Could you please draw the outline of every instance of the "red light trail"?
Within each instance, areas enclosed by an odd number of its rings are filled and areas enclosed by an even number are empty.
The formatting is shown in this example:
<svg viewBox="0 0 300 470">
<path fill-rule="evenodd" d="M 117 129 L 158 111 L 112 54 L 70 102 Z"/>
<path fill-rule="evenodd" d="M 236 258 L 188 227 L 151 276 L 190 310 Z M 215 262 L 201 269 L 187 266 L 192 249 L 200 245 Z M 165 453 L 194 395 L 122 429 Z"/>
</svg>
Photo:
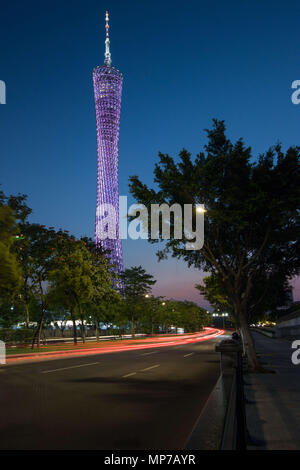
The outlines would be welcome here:
<svg viewBox="0 0 300 470">
<path fill-rule="evenodd" d="M 224 334 L 226 331 L 208 327 L 201 332 L 186 335 L 151 338 L 142 339 L 143 343 L 135 345 L 126 345 L 130 340 L 122 340 L 126 344 L 115 346 L 107 346 L 88 348 L 77 350 L 72 349 L 68 350 L 36 353 L 31 353 L 11 356 L 7 356 L 6 360 L 8 364 L 14 362 L 35 360 L 38 359 L 60 358 L 92 355 L 135 350 L 157 348 L 170 346 L 172 344 L 176 345 L 181 345 L 206 341 L 213 339 Z"/>
</svg>

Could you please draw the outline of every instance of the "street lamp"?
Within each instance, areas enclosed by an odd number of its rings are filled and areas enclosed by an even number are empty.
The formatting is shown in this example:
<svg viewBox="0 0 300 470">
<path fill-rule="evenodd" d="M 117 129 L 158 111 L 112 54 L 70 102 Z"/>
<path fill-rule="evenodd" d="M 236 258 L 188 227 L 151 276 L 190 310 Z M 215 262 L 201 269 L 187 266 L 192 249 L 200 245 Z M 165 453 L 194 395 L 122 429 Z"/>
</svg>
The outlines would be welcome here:
<svg viewBox="0 0 300 470">
<path fill-rule="evenodd" d="M 228 313 L 224 313 L 222 314 L 223 322 L 223 329 L 225 329 L 225 317 L 228 317 Z"/>
<path fill-rule="evenodd" d="M 197 212 L 200 213 L 205 213 L 208 211 L 203 207 L 198 206 L 196 209 Z"/>
</svg>

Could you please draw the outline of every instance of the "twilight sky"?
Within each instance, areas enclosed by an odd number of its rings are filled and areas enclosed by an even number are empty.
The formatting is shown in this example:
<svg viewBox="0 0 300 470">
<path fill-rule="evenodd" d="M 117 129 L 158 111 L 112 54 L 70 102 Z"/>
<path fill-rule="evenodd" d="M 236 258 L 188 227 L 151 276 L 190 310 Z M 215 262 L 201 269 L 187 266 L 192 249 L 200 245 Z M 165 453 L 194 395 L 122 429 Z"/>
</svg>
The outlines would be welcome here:
<svg viewBox="0 0 300 470">
<path fill-rule="evenodd" d="M 128 176 L 138 174 L 144 182 L 151 184 L 153 167 L 159 150 L 176 156 L 183 146 L 196 155 L 205 143 L 204 128 L 210 127 L 212 118 L 225 119 L 229 136 L 234 139 L 243 137 L 247 145 L 253 146 L 253 158 L 280 140 L 285 148 L 299 144 L 300 107 L 291 103 L 291 82 L 300 78 L 299 26 L 300 6 L 298 1 L 258 0 L 247 1 L 155 0 L 50 0 L 13 0 L 1 4 L 1 27 L 0 32 L 1 54 L 0 80 L 5 80 L 7 88 L 7 105 L 0 105 L 0 147 L 1 163 L 0 182 L 6 194 L 27 193 L 29 205 L 34 209 L 31 221 L 68 230 L 77 236 L 86 235 L 93 236 L 96 195 L 96 135 L 92 80 L 92 68 L 104 62 L 104 10 L 109 9 L 112 62 L 124 75 L 121 117 L 119 161 L 120 195 L 128 195 Z M 158 263 L 155 256 L 156 248 L 145 241 L 124 241 L 123 246 L 125 266 L 142 264 L 158 281 L 153 293 L 168 297 L 193 300 L 206 306 L 193 286 L 203 277 L 200 272 L 186 267 L 181 261 L 171 260 Z M 299 282 L 295 282 L 294 298 L 300 300 Z"/>
</svg>

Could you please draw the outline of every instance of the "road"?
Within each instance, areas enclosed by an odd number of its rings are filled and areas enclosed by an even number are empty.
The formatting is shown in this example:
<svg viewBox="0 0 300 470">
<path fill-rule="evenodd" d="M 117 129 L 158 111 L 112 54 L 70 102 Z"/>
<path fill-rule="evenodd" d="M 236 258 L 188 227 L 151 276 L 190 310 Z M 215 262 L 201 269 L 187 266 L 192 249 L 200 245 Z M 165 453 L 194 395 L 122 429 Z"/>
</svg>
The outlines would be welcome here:
<svg viewBox="0 0 300 470">
<path fill-rule="evenodd" d="M 68 449 L 143 450 L 183 449 L 204 406 L 219 376 L 219 357 L 214 351 L 215 344 L 221 338 L 214 338 L 209 341 L 166 346 L 161 348 L 142 349 L 67 358 L 56 360 L 5 366 L 0 368 L 0 403 L 1 409 L 0 432 L 0 449 Z"/>
</svg>

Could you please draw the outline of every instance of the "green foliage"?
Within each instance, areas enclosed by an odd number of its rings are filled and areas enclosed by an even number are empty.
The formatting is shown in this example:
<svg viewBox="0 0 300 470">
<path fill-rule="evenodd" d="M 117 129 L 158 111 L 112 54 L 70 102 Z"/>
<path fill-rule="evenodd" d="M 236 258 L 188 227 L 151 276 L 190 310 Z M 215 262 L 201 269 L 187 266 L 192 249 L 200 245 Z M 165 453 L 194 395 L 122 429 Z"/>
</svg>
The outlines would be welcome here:
<svg viewBox="0 0 300 470">
<path fill-rule="evenodd" d="M 54 297 L 59 301 L 64 308 L 73 311 L 82 304 L 89 301 L 92 295 L 93 289 L 91 277 L 92 275 L 92 267 L 90 261 L 90 255 L 87 249 L 80 243 L 72 243 L 71 239 L 71 245 L 66 242 L 69 246 L 64 246 L 64 253 L 59 253 L 53 258 L 53 263 L 56 267 L 48 273 L 51 289 L 49 293 L 49 298 Z"/>
<path fill-rule="evenodd" d="M 8 298 L 4 299 L 0 306 L 0 328 L 10 328 L 22 322 L 25 320 L 21 302 L 19 300 L 17 296 L 16 298 L 12 299 Z"/>
<path fill-rule="evenodd" d="M 0 208 L 0 267 L 1 265 L 0 274 L 0 302 L 6 297 L 12 297 L 19 290 L 21 282 L 21 269 L 16 257 L 12 250 L 12 248 L 16 235 L 17 237 L 18 230 L 12 210 L 6 205 L 2 205 Z"/>
<path fill-rule="evenodd" d="M 136 322 L 141 318 L 144 313 L 146 295 L 150 292 L 151 288 L 156 282 L 150 274 L 146 273 L 142 266 L 134 267 L 129 269 L 125 269 L 123 273 L 121 273 L 120 278 L 124 288 L 126 309 L 125 309 L 128 319 L 131 323 L 132 336 L 135 334 L 135 330 Z"/>
<path fill-rule="evenodd" d="M 149 274 L 140 266 L 136 267 L 136 266 L 129 269 L 125 269 L 123 273 L 120 276 L 122 281 L 124 285 L 125 295 L 127 299 L 133 299 L 137 300 L 143 297 L 150 292 L 151 288 L 156 282 L 153 278 L 153 276 Z"/>
<path fill-rule="evenodd" d="M 188 264 L 217 276 L 220 284 L 233 310 L 241 325 L 250 348 L 249 358 L 253 367 L 258 366 L 248 325 L 252 313 L 264 300 L 268 294 L 268 287 L 274 278 L 283 285 L 289 278 L 299 273 L 300 267 L 299 250 L 300 246 L 299 233 L 300 168 L 299 163 L 300 147 L 291 147 L 284 153 L 279 145 L 271 148 L 254 161 L 252 157 L 250 148 L 245 146 L 241 138 L 234 144 L 226 137 L 224 121 L 214 120 L 212 130 L 207 130 L 208 142 L 203 151 L 192 161 L 190 153 L 185 149 L 180 152 L 178 162 L 166 154 L 159 154 L 159 161 L 154 170 L 154 181 L 159 190 L 150 189 L 135 176 L 130 177 L 130 190 L 138 202 L 145 204 L 149 208 L 152 203 L 171 205 L 176 202 L 181 205 L 203 203 L 206 209 L 205 218 L 205 236 L 204 245 L 201 250 L 187 251 L 185 248 L 186 236 L 179 240 L 172 237 L 166 244 L 166 248 L 158 253 L 160 258 L 165 258 L 169 252 L 175 257 L 184 259 Z M 252 294 L 259 286 L 261 290 L 259 297 Z M 171 235 L 175 222 L 171 221 Z M 256 296 L 255 306 L 252 301 Z"/>
<path fill-rule="evenodd" d="M 232 310 L 229 301 L 228 296 L 227 296 L 222 284 L 219 279 L 217 274 L 207 276 L 203 278 L 203 285 L 199 284 L 195 286 L 206 300 L 216 309 L 218 308 L 225 311 Z"/>
<path fill-rule="evenodd" d="M 35 328 L 23 328 L 13 329 L 5 328 L 1 328 L 0 331 L 0 340 L 5 342 L 7 344 L 26 343 L 31 342 L 35 332 Z"/>
</svg>

